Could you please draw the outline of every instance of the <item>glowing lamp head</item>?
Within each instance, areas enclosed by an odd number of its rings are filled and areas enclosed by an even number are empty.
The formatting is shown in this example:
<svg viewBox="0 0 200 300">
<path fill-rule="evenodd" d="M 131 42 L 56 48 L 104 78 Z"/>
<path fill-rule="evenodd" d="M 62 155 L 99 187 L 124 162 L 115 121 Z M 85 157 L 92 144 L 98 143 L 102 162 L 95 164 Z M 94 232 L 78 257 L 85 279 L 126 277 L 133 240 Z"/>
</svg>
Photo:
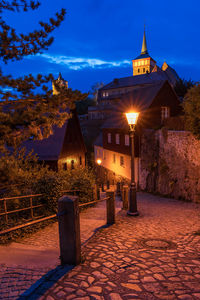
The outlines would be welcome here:
<svg viewBox="0 0 200 300">
<path fill-rule="evenodd" d="M 126 113 L 126 117 L 129 125 L 132 126 L 136 125 L 138 119 L 139 113 L 137 112 L 129 112 L 131 113 Z"/>
<path fill-rule="evenodd" d="M 97 164 L 100 165 L 101 165 L 102 161 L 101 159 L 97 159 Z"/>
</svg>

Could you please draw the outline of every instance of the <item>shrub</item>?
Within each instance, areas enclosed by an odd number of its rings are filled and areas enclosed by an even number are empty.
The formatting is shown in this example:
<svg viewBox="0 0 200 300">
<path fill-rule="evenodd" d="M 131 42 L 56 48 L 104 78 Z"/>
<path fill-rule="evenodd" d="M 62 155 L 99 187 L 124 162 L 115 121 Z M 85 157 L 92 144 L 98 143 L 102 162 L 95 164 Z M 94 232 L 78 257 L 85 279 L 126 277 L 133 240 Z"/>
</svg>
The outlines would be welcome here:
<svg viewBox="0 0 200 300">
<path fill-rule="evenodd" d="M 190 130 L 199 140 L 200 138 L 200 84 L 197 84 L 188 91 L 184 99 L 183 106 L 186 118 L 186 129 Z"/>
<path fill-rule="evenodd" d="M 76 169 L 67 171 L 63 171 L 58 174 L 62 177 L 65 191 L 66 190 L 79 190 L 78 194 L 80 203 L 85 203 L 93 200 L 93 193 L 95 181 L 95 176 L 91 168 L 79 168 L 81 169 Z"/>
</svg>

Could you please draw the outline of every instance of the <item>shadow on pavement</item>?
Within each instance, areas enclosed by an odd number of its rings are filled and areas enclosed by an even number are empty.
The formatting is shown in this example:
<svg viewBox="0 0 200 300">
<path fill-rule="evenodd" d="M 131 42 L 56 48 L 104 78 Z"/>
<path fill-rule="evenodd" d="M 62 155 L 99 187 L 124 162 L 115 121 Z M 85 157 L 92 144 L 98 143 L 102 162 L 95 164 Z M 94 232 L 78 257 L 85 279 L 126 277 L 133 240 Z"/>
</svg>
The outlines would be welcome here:
<svg viewBox="0 0 200 300">
<path fill-rule="evenodd" d="M 63 276 L 72 269 L 75 267 L 72 265 L 67 265 L 65 266 L 58 266 L 54 269 L 50 271 L 47 273 L 37 281 L 27 290 L 16 299 L 19 300 L 26 300 L 24 299 L 32 300 L 36 300 L 38 299 L 49 289 Z"/>
</svg>

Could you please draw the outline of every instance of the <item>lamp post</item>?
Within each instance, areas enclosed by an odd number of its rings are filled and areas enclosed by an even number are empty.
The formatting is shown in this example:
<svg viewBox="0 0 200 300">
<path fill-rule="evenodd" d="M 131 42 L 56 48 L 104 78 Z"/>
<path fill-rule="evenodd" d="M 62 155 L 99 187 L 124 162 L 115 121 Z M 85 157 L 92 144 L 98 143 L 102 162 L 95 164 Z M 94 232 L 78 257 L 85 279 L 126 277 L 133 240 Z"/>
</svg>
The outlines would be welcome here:
<svg viewBox="0 0 200 300">
<path fill-rule="evenodd" d="M 101 159 L 97 159 L 97 161 L 96 161 L 99 167 L 99 175 L 102 188 L 102 192 L 104 192 L 104 185 L 102 177 L 101 166 L 102 160 Z"/>
<path fill-rule="evenodd" d="M 139 214 L 137 210 L 137 206 L 136 189 L 135 176 L 134 157 L 134 140 L 135 128 L 139 114 L 138 112 L 129 112 L 131 113 L 126 113 L 126 117 L 129 125 L 130 147 L 131 145 L 131 181 L 129 197 L 129 209 L 127 213 L 127 214 L 131 216 L 138 216 Z"/>
</svg>

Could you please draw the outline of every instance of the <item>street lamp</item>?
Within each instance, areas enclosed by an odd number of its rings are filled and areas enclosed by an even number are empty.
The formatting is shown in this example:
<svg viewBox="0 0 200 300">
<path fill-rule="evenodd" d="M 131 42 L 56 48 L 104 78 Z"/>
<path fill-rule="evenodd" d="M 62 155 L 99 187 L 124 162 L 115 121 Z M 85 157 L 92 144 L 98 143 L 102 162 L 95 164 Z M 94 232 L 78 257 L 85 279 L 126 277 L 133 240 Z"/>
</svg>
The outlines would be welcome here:
<svg viewBox="0 0 200 300">
<path fill-rule="evenodd" d="M 129 209 L 127 213 L 128 215 L 133 216 L 138 216 L 139 214 L 137 210 L 136 188 L 135 177 L 134 158 L 134 139 L 135 127 L 138 119 L 139 113 L 137 112 L 129 112 L 131 113 L 126 113 L 126 117 L 129 125 L 129 131 L 131 150 L 131 181 L 129 197 Z"/>
<path fill-rule="evenodd" d="M 102 162 L 101 159 L 97 159 L 97 164 L 100 165 L 101 165 Z"/>
</svg>

